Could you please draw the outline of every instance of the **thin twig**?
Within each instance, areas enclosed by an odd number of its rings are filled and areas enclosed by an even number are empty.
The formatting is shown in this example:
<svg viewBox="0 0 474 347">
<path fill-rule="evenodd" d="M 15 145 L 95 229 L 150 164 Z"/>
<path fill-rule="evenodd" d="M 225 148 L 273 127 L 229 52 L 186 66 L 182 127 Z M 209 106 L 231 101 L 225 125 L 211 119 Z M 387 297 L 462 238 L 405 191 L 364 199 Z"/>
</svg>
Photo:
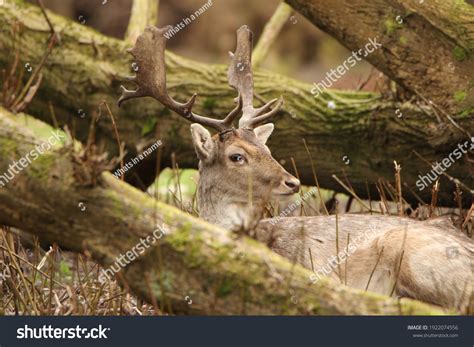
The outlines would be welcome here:
<svg viewBox="0 0 474 347">
<path fill-rule="evenodd" d="M 346 247 L 346 253 L 345 262 L 344 273 L 345 285 L 347 285 L 347 262 L 349 257 L 348 255 L 348 251 L 350 240 L 350 234 L 349 232 L 347 236 Z"/>
<path fill-rule="evenodd" d="M 38 272 L 44 276 L 48 279 L 51 280 L 55 283 L 60 286 L 64 289 L 66 289 L 66 286 L 60 282 L 59 282 L 56 280 L 50 278 L 48 274 L 34 266 L 34 265 L 27 260 L 15 253 L 12 253 L 12 255 L 31 267 L 37 272 Z M 9 250 L 5 247 L 1 245 L 0 244 L 0 248 L 7 251 Z"/>
<path fill-rule="evenodd" d="M 120 139 L 119 134 L 114 117 L 109 107 L 109 106 L 105 100 L 103 100 L 99 105 L 99 115 L 97 119 L 97 121 L 99 120 L 101 113 L 101 105 L 105 105 L 108 114 L 111 120 L 114 129 L 115 135 L 115 136 L 119 150 L 120 159 L 121 171 L 123 171 L 124 164 L 123 159 L 124 155 L 123 150 Z M 123 182 L 124 178 L 124 175 L 121 175 L 121 179 Z"/>
<path fill-rule="evenodd" d="M 449 179 L 449 181 L 457 183 L 463 188 L 467 191 L 472 194 L 474 194 L 474 189 L 472 189 L 458 179 L 451 176 L 445 172 L 443 170 L 442 175 L 443 175 Z M 413 152 L 418 158 L 426 163 L 429 167 L 433 168 L 433 164 L 432 164 L 418 153 L 416 150 L 413 150 Z"/>
<path fill-rule="evenodd" d="M 415 93 L 421 98 L 428 104 L 433 106 L 433 110 L 435 108 L 441 112 L 449 121 L 452 125 L 464 134 L 468 136 L 470 138 L 472 138 L 472 135 L 467 130 L 462 127 L 445 111 L 431 100 L 429 100 L 420 93 L 415 89 L 414 88 Z"/>
<path fill-rule="evenodd" d="M 304 138 L 303 139 L 303 143 L 308 154 L 314 179 L 317 187 L 319 199 L 320 199 L 320 205 L 321 203 L 323 207 L 326 214 L 327 215 L 329 215 L 329 212 L 326 207 L 325 202 L 322 197 L 321 193 L 321 189 L 318 181 L 315 169 L 313 160 L 310 152 L 306 142 Z"/>
<path fill-rule="evenodd" d="M 311 268 L 314 273 L 314 268 L 313 259 L 312 255 L 311 248 L 308 248 L 311 265 Z"/>
<path fill-rule="evenodd" d="M 342 285 L 342 277 L 340 264 L 339 259 L 339 232 L 338 213 L 338 202 L 336 199 L 335 204 L 335 210 L 336 230 L 336 256 L 338 259 L 338 263 L 337 261 L 339 277 Z"/>
<path fill-rule="evenodd" d="M 371 272 L 367 283 L 365 289 L 365 291 L 367 291 L 369 287 L 371 280 L 375 272 L 377 266 L 381 258 L 384 248 L 382 247 L 381 251 L 378 256 L 377 260 Z"/>
<path fill-rule="evenodd" d="M 59 39 L 59 37 L 56 32 L 45 10 L 41 0 L 37 0 L 43 14 L 47 22 L 51 32 L 51 36 L 46 50 L 41 59 L 39 64 L 35 69 L 20 93 L 15 99 L 12 103 L 11 109 L 17 112 L 23 110 L 18 107 L 19 103 L 22 108 L 27 107 L 27 103 L 21 103 L 29 91 L 32 84 L 35 79 L 38 83 L 42 80 L 38 77 L 45 63 L 53 48 Z M 36 89 L 40 86 L 36 85 Z"/>
<path fill-rule="evenodd" d="M 390 293 L 390 297 L 392 296 L 395 291 L 397 283 L 398 283 L 399 276 L 401 271 L 401 267 L 404 255 L 405 249 L 406 240 L 407 236 L 407 226 L 406 226 L 404 231 L 404 235 L 402 245 L 402 247 L 399 259 L 397 273 L 396 271 L 396 276 L 395 281 L 393 285 L 392 289 Z"/>
<path fill-rule="evenodd" d="M 396 189 L 397 201 L 397 205 L 399 216 L 402 217 L 404 216 L 403 203 L 402 191 L 401 184 L 401 173 L 400 175 L 401 170 L 401 166 L 395 161 L 394 160 L 395 172 Z"/>
<path fill-rule="evenodd" d="M 360 198 L 358 197 L 356 193 L 345 184 L 334 174 L 332 176 L 333 180 L 334 179 L 344 188 L 348 191 L 350 195 L 351 195 L 365 208 L 370 212 L 374 212 L 376 211 L 372 211 L 370 207 Z"/>
</svg>

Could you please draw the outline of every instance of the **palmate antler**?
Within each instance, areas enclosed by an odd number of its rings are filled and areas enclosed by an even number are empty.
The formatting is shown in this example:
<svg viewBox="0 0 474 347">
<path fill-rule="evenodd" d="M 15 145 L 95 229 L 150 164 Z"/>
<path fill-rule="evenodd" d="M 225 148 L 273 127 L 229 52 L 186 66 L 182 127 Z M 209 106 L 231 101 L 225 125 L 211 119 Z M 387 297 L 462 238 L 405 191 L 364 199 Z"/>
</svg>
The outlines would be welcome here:
<svg viewBox="0 0 474 347">
<path fill-rule="evenodd" d="M 166 74 L 165 53 L 166 39 L 163 34 L 167 32 L 171 27 L 158 28 L 151 26 L 146 28 L 144 33 L 138 37 L 134 47 L 129 52 L 133 55 L 138 66 L 138 70 L 135 76 L 127 78 L 138 86 L 136 90 L 129 90 L 122 86 L 122 95 L 118 101 L 119 107 L 125 101 L 129 99 L 149 96 L 154 98 L 164 105 L 189 121 L 210 127 L 220 132 L 232 128 L 233 121 L 243 109 L 243 115 L 239 122 L 239 128 L 253 128 L 275 114 L 281 104 L 281 98 L 274 109 L 264 114 L 278 99 L 273 100 L 257 110 L 253 108 L 253 82 L 251 66 L 252 34 L 246 25 L 237 30 L 237 50 L 231 57 L 231 62 L 228 72 L 229 84 L 238 91 L 239 95 L 236 99 L 237 105 L 224 119 L 220 120 L 200 116 L 191 111 L 198 94 L 194 94 L 188 102 L 184 103 L 177 102 L 168 94 L 166 86 Z"/>
<path fill-rule="evenodd" d="M 237 41 L 235 53 L 229 52 L 231 60 L 228 71 L 228 77 L 229 85 L 236 89 L 242 97 L 243 101 L 243 115 L 239 121 L 239 128 L 254 128 L 276 114 L 283 102 L 283 98 L 274 99 L 257 109 L 253 108 L 253 76 L 251 59 L 253 44 L 253 34 L 248 26 L 244 25 L 237 30 Z M 275 105 L 273 109 L 270 108 Z"/>
</svg>

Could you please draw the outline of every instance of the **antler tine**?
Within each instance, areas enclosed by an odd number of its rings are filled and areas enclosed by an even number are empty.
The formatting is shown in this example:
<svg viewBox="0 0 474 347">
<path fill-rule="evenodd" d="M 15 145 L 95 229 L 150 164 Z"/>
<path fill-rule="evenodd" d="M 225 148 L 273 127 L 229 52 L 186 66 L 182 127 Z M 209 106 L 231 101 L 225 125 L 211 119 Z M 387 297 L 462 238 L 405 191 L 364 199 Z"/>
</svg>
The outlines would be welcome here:
<svg viewBox="0 0 474 347">
<path fill-rule="evenodd" d="M 236 97 L 235 102 L 237 102 L 237 106 L 226 116 L 222 122 L 229 128 L 232 127 L 233 122 L 238 115 L 239 115 L 242 110 L 243 104 L 241 95 L 239 94 L 237 98 Z"/>
<path fill-rule="evenodd" d="M 274 99 L 263 106 L 259 109 L 257 109 L 255 113 L 251 119 L 251 126 L 252 128 L 257 126 L 262 123 L 274 116 L 279 110 L 283 103 L 283 98 L 282 95 L 279 99 Z M 269 109 L 274 103 L 276 105 L 268 112 L 264 114 L 262 114 L 265 110 Z"/>
<path fill-rule="evenodd" d="M 192 112 L 192 108 L 196 100 L 197 94 L 192 95 L 189 101 L 182 103 L 176 101 L 168 94 L 166 84 L 166 69 L 165 56 L 166 38 L 164 35 L 171 27 L 158 28 L 150 25 L 137 39 L 134 47 L 129 52 L 134 56 L 138 69 L 135 76 L 128 79 L 133 81 L 137 86 L 137 90 L 129 90 L 122 86 L 122 94 L 118 101 L 119 108 L 124 101 L 134 98 L 149 96 L 154 98 L 173 111 L 190 121 L 196 123 L 212 128 L 218 131 L 222 131 L 232 126 L 232 122 L 240 111 L 239 106 L 233 111 L 223 120 L 219 120 L 200 116 Z"/>
<path fill-rule="evenodd" d="M 256 110 L 253 106 L 253 77 L 251 61 L 251 56 L 253 45 L 253 35 L 248 26 L 244 25 L 237 30 L 237 43 L 235 53 L 229 52 L 231 62 L 228 71 L 228 77 L 229 85 L 236 89 L 242 97 L 243 101 L 243 115 L 239 121 L 239 128 L 253 128 L 273 116 L 277 112 L 283 101 L 282 98 L 272 100 Z M 276 106 L 268 112 L 263 114 L 274 105 Z"/>
<path fill-rule="evenodd" d="M 141 95 L 141 92 L 138 87 L 136 90 L 129 90 L 122 85 L 121 86 L 122 92 L 121 96 L 118 101 L 118 106 L 121 107 L 122 103 L 127 100 L 130 99 L 144 96 L 145 95 Z"/>
</svg>

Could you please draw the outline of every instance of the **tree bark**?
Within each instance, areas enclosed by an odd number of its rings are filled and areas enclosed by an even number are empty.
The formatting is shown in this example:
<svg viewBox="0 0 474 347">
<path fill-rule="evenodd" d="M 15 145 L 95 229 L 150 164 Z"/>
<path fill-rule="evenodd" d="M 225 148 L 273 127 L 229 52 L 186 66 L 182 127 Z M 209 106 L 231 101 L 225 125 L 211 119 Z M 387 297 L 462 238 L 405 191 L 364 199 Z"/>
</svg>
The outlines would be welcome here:
<svg viewBox="0 0 474 347">
<path fill-rule="evenodd" d="M 81 162 L 79 153 L 66 143 L 44 153 L 34 160 L 0 190 L 0 224 L 18 228 L 77 252 L 87 252 L 96 261 L 108 268 L 121 254 L 125 254 L 160 225 L 167 233 L 120 272 L 123 283 L 136 294 L 151 303 L 153 297 L 164 311 L 172 313 L 201 314 L 385 314 L 407 314 L 411 315 L 440 314 L 441 310 L 422 303 L 403 299 L 399 301 L 370 293 L 359 292 L 336 284 L 329 280 L 323 280 L 314 285 L 309 282 L 309 271 L 291 263 L 272 252 L 264 245 L 244 236 L 240 237 L 196 218 L 173 207 L 157 201 L 106 172 L 97 175 L 98 185 L 87 186 L 77 178 L 95 174 L 90 171 L 90 162 Z M 54 129 L 24 114 L 14 115 L 0 107 L 0 173 L 6 172 L 13 161 L 18 161 L 48 137 Z M 193 305 L 186 304 L 185 296 L 191 296 Z"/>
<path fill-rule="evenodd" d="M 285 167 L 293 172 L 290 158 L 294 158 L 303 184 L 314 184 L 311 166 L 302 141 L 305 138 L 315 162 L 315 168 L 322 187 L 342 191 L 341 187 L 331 175 L 347 176 L 357 194 L 362 197 L 379 197 L 374 183 L 379 179 L 394 181 L 393 159 L 402 165 L 402 178 L 410 189 L 404 191 L 404 197 L 411 202 L 417 201 L 411 189 L 426 201 L 430 201 L 430 188 L 419 192 L 415 185 L 418 176 L 432 169 L 411 153 L 414 148 L 429 161 L 439 161 L 455 148 L 458 142 L 465 141 L 465 135 L 449 126 L 443 118 L 439 118 L 427 107 L 385 100 L 379 94 L 364 92 L 327 91 L 317 99 L 310 93 L 311 85 L 262 70 L 254 72 L 255 92 L 263 100 L 269 100 L 283 95 L 285 99 L 284 111 L 275 118 L 276 131 L 268 144 L 276 158 L 285 161 Z M 197 162 L 191 141 L 188 124 L 153 100 L 138 100 L 127 103 L 122 110 L 114 106 L 119 96 L 119 87 L 127 75 L 133 74 L 130 57 L 125 51 L 127 45 L 122 41 L 106 37 L 85 26 L 49 13 L 51 20 L 62 38 L 61 43 L 54 48 L 43 70 L 43 83 L 28 111 L 47 123 L 53 123 L 49 102 L 53 104 L 59 125 L 67 124 L 77 138 L 83 141 L 87 139 L 90 122 L 104 99 L 111 107 L 116 119 L 121 141 L 125 142 L 129 157 L 134 157 L 144 144 L 161 139 L 164 145 L 160 154 L 163 166 L 170 165 L 171 153 L 176 153 L 180 167 L 197 167 Z M 178 100 L 187 100 L 195 91 L 199 94 L 194 110 L 207 116 L 221 117 L 233 108 L 234 91 L 227 85 L 226 66 L 202 64 L 167 52 L 168 88 L 172 96 Z M 0 48 L 12 54 L 15 40 L 11 28 L 13 22 L 22 23 L 20 69 L 28 61 L 33 67 L 40 60 L 50 35 L 47 24 L 38 8 L 31 5 L 13 5 L 9 1 L 0 10 Z M 117 155 L 118 149 L 112 124 L 104 114 L 97 124 L 97 145 L 111 155 Z M 155 177 L 155 158 L 135 167 L 140 179 L 131 174 L 125 178 L 137 186 L 150 184 Z M 473 166 L 464 157 L 449 169 L 449 174 L 459 179 L 472 188 L 474 184 Z M 441 205 L 453 205 L 453 183 L 442 182 L 438 200 Z M 474 133 L 474 123 L 471 116 L 462 115 L 455 118 L 463 128 Z M 7 53 L 0 55 L 0 68 L 6 68 L 14 59 Z M 464 202 L 469 204 L 470 194 L 464 194 Z"/>
<path fill-rule="evenodd" d="M 403 0 L 381 0 L 368 2 L 363 0 L 340 0 L 336 1 L 324 0 L 285 0 L 296 10 L 305 16 L 314 24 L 331 35 L 351 51 L 356 51 L 363 47 L 372 39 L 377 39 L 383 47 L 367 55 L 366 59 L 377 68 L 406 89 L 416 95 L 420 94 L 452 113 L 472 114 L 474 110 L 474 58 L 474 6 L 468 2 L 451 0 L 435 1 Z"/>
</svg>

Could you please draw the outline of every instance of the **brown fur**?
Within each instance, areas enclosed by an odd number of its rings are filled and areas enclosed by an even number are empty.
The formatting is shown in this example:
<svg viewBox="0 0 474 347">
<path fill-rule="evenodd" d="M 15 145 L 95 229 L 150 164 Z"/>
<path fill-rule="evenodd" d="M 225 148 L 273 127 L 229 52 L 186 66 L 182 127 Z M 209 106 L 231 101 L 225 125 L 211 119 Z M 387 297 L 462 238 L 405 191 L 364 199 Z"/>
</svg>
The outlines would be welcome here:
<svg viewBox="0 0 474 347">
<path fill-rule="evenodd" d="M 214 151 L 211 160 L 199 162 L 200 177 L 198 193 L 198 201 L 201 217 L 209 221 L 230 229 L 248 229 L 255 225 L 258 221 L 265 203 L 274 195 L 292 193 L 289 189 L 285 187 L 285 181 L 292 180 L 297 181 L 295 177 L 289 174 L 272 156 L 266 145 L 260 142 L 252 130 L 242 129 L 233 130 L 222 134 L 213 135 Z M 229 156 L 235 153 L 245 155 L 247 163 L 243 165 L 236 164 L 229 160 Z"/>
<path fill-rule="evenodd" d="M 347 261 L 340 261 L 341 269 L 340 279 L 338 266 L 328 266 L 330 260 L 336 258 L 336 227 L 335 216 L 297 217 L 281 219 L 277 225 L 272 225 L 269 220 L 262 220 L 257 227 L 256 237 L 263 242 L 270 242 L 273 250 L 286 258 L 294 260 L 310 270 L 314 267 L 315 274 L 310 280 L 316 283 L 321 277 L 329 277 L 353 287 L 364 290 L 369 282 L 370 273 L 374 270 L 368 289 L 382 294 L 408 297 L 447 307 L 464 308 L 472 304 L 472 296 L 474 285 L 473 265 L 474 261 L 474 242 L 453 227 L 438 221 L 418 221 L 406 218 L 386 216 L 346 214 L 338 217 L 339 251 L 345 251 L 347 247 L 347 235 L 350 234 L 350 242 L 356 250 L 347 257 Z M 450 248 L 455 249 L 454 256 L 448 252 Z M 309 247 L 313 256 L 312 263 L 309 255 Z M 403 255 L 400 268 L 400 257 L 403 250 Z M 323 272 L 330 268 L 329 275 Z"/>
</svg>

